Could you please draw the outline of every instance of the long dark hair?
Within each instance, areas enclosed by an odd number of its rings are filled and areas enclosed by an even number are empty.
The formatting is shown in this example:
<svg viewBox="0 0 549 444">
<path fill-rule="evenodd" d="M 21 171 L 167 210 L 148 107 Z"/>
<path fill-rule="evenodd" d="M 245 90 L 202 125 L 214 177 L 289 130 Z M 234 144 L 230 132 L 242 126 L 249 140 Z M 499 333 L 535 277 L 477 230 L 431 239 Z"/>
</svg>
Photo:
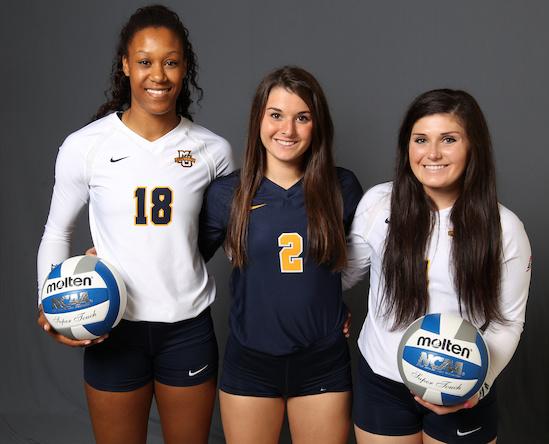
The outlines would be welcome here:
<svg viewBox="0 0 549 444">
<path fill-rule="evenodd" d="M 270 73 L 262 80 L 257 89 L 253 100 L 250 114 L 248 136 L 243 166 L 240 175 L 240 184 L 235 191 L 226 241 L 226 248 L 235 267 L 242 267 L 246 261 L 247 231 L 251 204 L 264 176 L 266 164 L 266 151 L 260 139 L 260 129 L 270 91 L 274 88 L 281 87 L 299 96 L 307 105 L 311 111 L 313 126 L 311 145 L 305 154 L 303 184 L 308 222 L 308 255 L 319 264 L 327 264 L 334 270 L 341 270 L 346 262 L 345 236 L 342 218 L 343 212 L 343 205 L 338 181 L 332 153 L 333 125 L 325 96 L 317 80 L 309 73 L 303 69 L 291 66 L 285 66 Z"/>
<path fill-rule="evenodd" d="M 139 31 L 148 27 L 163 27 L 172 31 L 180 40 L 182 44 L 187 71 L 176 104 L 176 113 L 192 120 L 189 108 L 193 102 L 192 97 L 193 92 L 197 94 L 199 101 L 202 97 L 203 91 L 197 84 L 197 73 L 198 67 L 196 57 L 188 37 L 188 31 L 175 12 L 162 5 L 152 5 L 138 9 L 129 19 L 122 29 L 120 35 L 115 56 L 113 60 L 111 76 L 111 85 L 105 94 L 108 100 L 101 106 L 93 117 L 94 121 L 114 111 L 123 110 L 130 106 L 131 98 L 130 81 L 123 72 L 122 61 L 123 57 L 128 55 L 128 47 L 134 35 Z"/>
<path fill-rule="evenodd" d="M 425 314 L 428 306 L 428 281 L 426 259 L 426 250 L 438 216 L 437 208 L 411 170 L 409 158 L 409 145 L 412 128 L 417 121 L 423 117 L 435 114 L 450 114 L 459 119 L 465 130 L 469 145 L 467 164 L 461 180 L 461 191 L 451 211 L 450 219 L 453 226 L 453 236 L 450 263 L 453 267 L 454 282 L 461 313 L 463 305 L 472 322 L 487 324 L 492 321 L 504 322 L 499 306 L 501 268 L 502 238 L 496 187 L 496 181 L 490 134 L 484 115 L 474 98 L 464 91 L 441 89 L 427 92 L 417 97 L 410 106 L 400 127 L 396 169 L 392 192 L 390 221 L 383 262 L 383 269 L 385 277 L 385 314 L 394 316 L 394 329 L 404 327 L 417 318 Z"/>
</svg>

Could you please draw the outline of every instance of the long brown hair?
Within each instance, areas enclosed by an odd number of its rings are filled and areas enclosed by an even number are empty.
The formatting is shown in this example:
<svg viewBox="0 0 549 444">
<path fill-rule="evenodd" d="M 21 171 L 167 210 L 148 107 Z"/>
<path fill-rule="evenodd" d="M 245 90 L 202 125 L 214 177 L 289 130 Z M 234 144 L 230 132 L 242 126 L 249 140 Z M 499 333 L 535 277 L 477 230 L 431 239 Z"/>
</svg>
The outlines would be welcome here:
<svg viewBox="0 0 549 444">
<path fill-rule="evenodd" d="M 266 153 L 260 138 L 260 129 L 270 91 L 276 87 L 281 87 L 299 96 L 308 106 L 312 114 L 313 130 L 311 145 L 305 154 L 303 184 L 308 222 L 307 234 L 308 240 L 308 256 L 320 264 L 327 264 L 334 270 L 341 270 L 346 262 L 346 251 L 345 236 L 342 218 L 343 214 L 343 204 L 332 153 L 333 125 L 325 96 L 317 80 L 305 70 L 294 66 L 286 66 L 270 73 L 262 80 L 257 89 L 253 100 L 250 114 L 248 136 L 243 166 L 240 175 L 240 183 L 235 191 L 228 228 L 225 247 L 235 267 L 243 267 L 246 262 L 247 233 L 251 203 L 263 179 L 266 165 Z"/>
<path fill-rule="evenodd" d="M 479 106 L 473 97 L 464 91 L 442 89 L 427 92 L 417 97 L 410 106 L 400 127 L 396 170 L 392 193 L 390 221 L 383 262 L 385 289 L 386 315 L 394 314 L 394 329 L 404 327 L 417 318 L 425 314 L 428 306 L 428 281 L 425 254 L 438 214 L 436 205 L 427 195 L 411 170 L 409 158 L 409 144 L 411 132 L 415 122 L 425 116 L 442 113 L 455 115 L 464 126 L 469 144 L 467 164 L 461 180 L 461 191 L 451 211 L 450 220 L 454 227 L 450 263 L 453 267 L 454 283 L 461 312 L 463 304 L 470 319 L 477 323 L 504 322 L 499 305 L 501 269 L 502 235 L 496 189 L 496 179 L 491 140 L 486 120 Z"/>
<path fill-rule="evenodd" d="M 176 102 L 176 110 L 177 114 L 192 120 L 189 108 L 193 102 L 192 98 L 193 92 L 197 95 L 199 101 L 204 93 L 197 83 L 197 76 L 198 66 L 195 53 L 189 40 L 189 34 L 187 29 L 183 24 L 176 13 L 163 5 L 150 5 L 138 9 L 129 19 L 120 32 L 116 53 L 112 62 L 111 83 L 110 87 L 105 94 L 108 100 L 100 106 L 92 120 L 98 119 L 114 111 L 121 111 L 126 109 L 130 106 L 131 94 L 129 78 L 123 72 L 122 60 L 124 56 L 128 56 L 128 47 L 135 34 L 143 29 L 150 27 L 163 27 L 172 31 L 181 40 L 187 71 L 183 82 L 181 91 Z"/>
</svg>

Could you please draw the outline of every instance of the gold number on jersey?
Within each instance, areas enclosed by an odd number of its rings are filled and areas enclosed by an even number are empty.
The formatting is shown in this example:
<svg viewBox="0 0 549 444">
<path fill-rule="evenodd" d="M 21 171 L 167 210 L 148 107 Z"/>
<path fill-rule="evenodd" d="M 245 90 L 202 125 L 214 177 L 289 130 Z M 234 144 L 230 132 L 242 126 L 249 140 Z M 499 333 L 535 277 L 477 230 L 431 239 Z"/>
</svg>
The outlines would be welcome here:
<svg viewBox="0 0 549 444">
<path fill-rule="evenodd" d="M 278 238 L 278 246 L 283 248 L 279 251 L 280 268 L 282 273 L 299 273 L 303 272 L 303 260 L 300 256 L 303 251 L 303 237 L 298 233 L 293 232 L 291 233 L 282 233 Z"/>
<path fill-rule="evenodd" d="M 152 224 L 159 225 L 165 225 L 171 223 L 172 206 L 172 191 L 166 187 L 157 187 L 152 190 L 151 195 L 150 216 Z M 147 191 L 146 187 L 138 187 L 135 191 L 134 196 L 136 200 L 136 206 L 135 225 L 147 225 L 148 223 L 146 203 L 147 203 Z"/>
</svg>

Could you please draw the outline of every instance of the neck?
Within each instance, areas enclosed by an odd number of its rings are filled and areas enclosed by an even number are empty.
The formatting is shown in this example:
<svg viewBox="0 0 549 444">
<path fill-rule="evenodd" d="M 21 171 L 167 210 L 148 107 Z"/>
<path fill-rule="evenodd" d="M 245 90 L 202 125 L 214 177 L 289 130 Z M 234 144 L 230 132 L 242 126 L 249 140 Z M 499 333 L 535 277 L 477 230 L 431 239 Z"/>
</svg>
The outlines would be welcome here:
<svg viewBox="0 0 549 444">
<path fill-rule="evenodd" d="M 453 206 L 459 196 L 459 190 L 454 193 L 443 192 L 439 193 L 431 191 L 427 193 L 437 207 L 439 211 Z"/>
<path fill-rule="evenodd" d="M 286 165 L 274 164 L 268 161 L 267 166 L 265 172 L 265 177 L 285 189 L 289 189 L 303 177 L 304 173 L 300 165 Z"/>
<path fill-rule="evenodd" d="M 157 140 L 173 129 L 179 124 L 180 120 L 175 111 L 161 115 L 153 115 L 130 107 L 122 116 L 122 122 L 133 131 L 142 137 L 150 141 Z"/>
</svg>

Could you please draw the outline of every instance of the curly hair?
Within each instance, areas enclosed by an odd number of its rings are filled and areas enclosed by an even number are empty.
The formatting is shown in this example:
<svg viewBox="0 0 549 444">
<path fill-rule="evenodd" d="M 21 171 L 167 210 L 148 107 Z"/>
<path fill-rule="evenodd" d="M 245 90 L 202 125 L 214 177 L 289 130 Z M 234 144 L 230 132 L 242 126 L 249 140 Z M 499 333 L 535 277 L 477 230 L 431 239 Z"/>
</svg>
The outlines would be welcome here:
<svg viewBox="0 0 549 444">
<path fill-rule="evenodd" d="M 127 109 L 131 103 L 131 92 L 129 79 L 123 72 L 122 58 L 128 56 L 128 47 L 132 39 L 137 32 L 148 27 L 164 27 L 170 30 L 179 37 L 183 47 L 187 70 L 176 104 L 176 113 L 192 121 L 189 109 L 193 101 L 192 96 L 194 92 L 197 96 L 197 101 L 201 100 L 204 91 L 197 84 L 198 71 L 197 59 L 188 37 L 189 33 L 176 13 L 163 5 L 152 5 L 140 8 L 132 15 L 121 30 L 116 52 L 112 65 L 110 88 L 104 93 L 108 100 L 99 107 L 92 120 L 96 120 L 114 111 Z"/>
</svg>

